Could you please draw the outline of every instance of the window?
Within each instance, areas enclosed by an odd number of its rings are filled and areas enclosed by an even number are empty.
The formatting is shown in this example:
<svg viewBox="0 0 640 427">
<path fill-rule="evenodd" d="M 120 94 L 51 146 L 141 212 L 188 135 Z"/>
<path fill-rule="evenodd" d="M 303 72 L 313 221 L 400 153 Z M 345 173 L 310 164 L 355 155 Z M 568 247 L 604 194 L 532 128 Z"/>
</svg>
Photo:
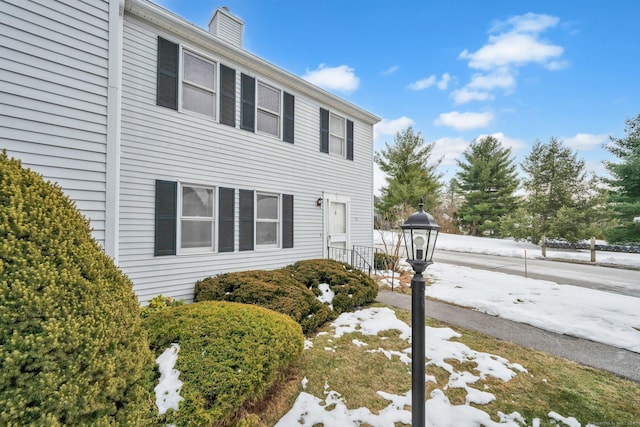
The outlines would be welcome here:
<svg viewBox="0 0 640 427">
<path fill-rule="evenodd" d="M 214 250 L 214 232 L 215 228 L 214 205 L 214 188 L 185 185 L 181 185 L 180 222 L 180 245 L 181 251 L 189 252 L 193 251 L 210 250 Z"/>
<path fill-rule="evenodd" d="M 351 160 L 353 160 L 354 140 L 354 125 L 353 121 L 344 118 L 327 110 L 320 108 L 320 151 Z"/>
<path fill-rule="evenodd" d="M 279 214 L 279 196 L 270 194 L 258 193 L 256 195 L 256 246 L 268 246 L 275 247 L 279 246 L 280 225 Z"/>
<path fill-rule="evenodd" d="M 329 143 L 329 153 L 340 156 L 340 157 L 344 157 L 345 147 L 345 120 L 342 118 L 332 113 L 330 116 L 329 130 L 330 128 Z"/>
<path fill-rule="evenodd" d="M 259 81 L 257 87 L 258 88 L 257 117 L 257 131 L 269 134 L 278 137 L 280 136 L 280 120 L 281 92 Z"/>
<path fill-rule="evenodd" d="M 178 247 L 180 253 L 208 252 L 215 251 L 217 238 L 217 252 L 235 252 L 237 241 L 239 251 L 255 250 L 256 245 L 261 247 L 294 248 L 294 195 L 257 192 L 249 190 L 238 189 L 238 235 L 236 235 L 235 217 L 236 189 L 219 187 L 216 196 L 216 188 L 203 185 L 181 184 L 174 181 L 157 180 L 155 195 L 155 256 L 176 255 Z M 216 237 L 216 224 L 218 232 Z"/>
<path fill-rule="evenodd" d="M 241 74 L 241 116 L 240 127 L 245 130 L 267 134 L 282 138 L 284 142 L 294 143 L 294 131 L 295 97 L 287 93 L 268 85 L 245 74 Z"/>
<path fill-rule="evenodd" d="M 184 50 L 183 55 L 182 104 L 182 109 L 202 114 L 215 119 L 216 94 L 215 92 L 216 70 L 216 64 L 195 54 L 188 51 Z"/>
</svg>

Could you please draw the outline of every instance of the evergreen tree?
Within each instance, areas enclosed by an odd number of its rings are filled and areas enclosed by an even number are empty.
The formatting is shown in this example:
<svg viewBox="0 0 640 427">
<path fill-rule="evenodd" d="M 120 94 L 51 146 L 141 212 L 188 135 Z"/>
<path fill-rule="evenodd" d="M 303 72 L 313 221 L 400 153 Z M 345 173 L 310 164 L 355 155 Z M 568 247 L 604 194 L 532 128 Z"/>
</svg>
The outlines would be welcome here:
<svg viewBox="0 0 640 427">
<path fill-rule="evenodd" d="M 604 147 L 619 159 L 621 163 L 605 162 L 605 165 L 613 178 L 604 180 L 610 187 L 607 204 L 615 219 L 616 225 L 606 232 L 606 240 L 611 243 L 640 243 L 640 114 L 634 119 L 627 119 L 625 129 L 626 137 L 618 139 L 610 137 L 611 143 Z"/>
<path fill-rule="evenodd" d="M 501 143 L 494 137 L 488 136 L 472 142 L 463 154 L 463 160 L 458 160 L 457 164 L 461 170 L 457 172 L 456 177 L 461 191 L 464 196 L 464 200 L 457 211 L 458 221 L 462 229 L 475 236 L 480 236 L 488 232 L 492 234 L 498 230 L 498 224 L 503 216 L 514 209 L 516 200 L 514 193 L 518 186 L 516 167 L 511 156 L 511 149 L 502 147 Z"/>
<path fill-rule="evenodd" d="M 599 232 L 599 223 L 601 219 L 600 206 L 603 202 L 602 191 L 598 188 L 596 178 L 587 176 L 584 161 L 577 158 L 577 154 L 565 146 L 553 136 L 547 145 L 539 141 L 535 143 L 530 154 L 526 157 L 521 166 L 526 175 L 522 182 L 526 195 L 519 208 L 505 218 L 501 225 L 502 234 L 521 239 L 528 239 L 537 244 L 544 234 L 549 238 L 565 240 L 573 242 L 591 237 Z"/>
<path fill-rule="evenodd" d="M 434 143 L 426 144 L 421 136 L 420 132 L 414 133 L 413 128 L 409 126 L 406 130 L 396 133 L 393 146 L 385 142 L 385 149 L 375 153 L 375 161 L 386 175 L 388 185 L 382 188 L 380 200 L 376 207 L 383 216 L 392 211 L 395 207 L 406 204 L 417 208 L 420 198 L 424 197 L 425 210 L 432 211 L 438 204 L 438 198 L 441 185 L 440 181 L 441 175 L 436 172 L 437 166 L 441 163 L 441 159 L 430 164 Z"/>
</svg>

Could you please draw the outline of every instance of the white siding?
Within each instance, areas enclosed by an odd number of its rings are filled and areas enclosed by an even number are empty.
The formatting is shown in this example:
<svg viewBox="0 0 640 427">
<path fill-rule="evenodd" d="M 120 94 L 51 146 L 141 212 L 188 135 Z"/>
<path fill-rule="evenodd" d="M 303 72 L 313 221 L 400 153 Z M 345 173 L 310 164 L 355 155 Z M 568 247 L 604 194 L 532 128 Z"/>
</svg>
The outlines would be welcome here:
<svg viewBox="0 0 640 427">
<path fill-rule="evenodd" d="M 109 3 L 105 1 L 82 2 L 78 1 L 22 0 L 1 0 L 0 5 L 0 149 L 6 148 L 9 155 L 21 159 L 24 165 L 59 183 L 76 202 L 81 212 L 90 219 L 95 238 L 104 243 L 105 221 L 106 125 Z"/>
<path fill-rule="evenodd" d="M 243 30 L 244 22 L 233 16 L 223 9 L 218 8 L 214 14 L 210 23 L 209 29 L 211 33 L 223 40 L 237 47 L 242 47 Z"/>
<path fill-rule="evenodd" d="M 124 27 L 121 160 L 119 264 L 134 282 L 134 288 L 142 303 L 158 294 L 191 300 L 195 282 L 208 276 L 230 271 L 277 268 L 302 259 L 323 257 L 323 208 L 316 207 L 316 200 L 326 192 L 348 196 L 351 200 L 351 244 L 372 246 L 372 125 L 350 118 L 348 111 L 336 111 L 354 121 L 355 161 L 337 158 L 319 151 L 319 107 L 326 107 L 303 95 L 266 79 L 268 83 L 295 95 L 295 144 L 219 124 L 201 117 L 156 106 L 156 56 L 158 35 L 177 41 L 182 41 L 129 15 L 125 15 Z M 236 252 L 154 257 L 154 192 L 156 179 L 168 180 L 294 195 L 294 249 L 262 250 L 238 252 L 238 204 L 236 199 Z M 239 66 L 231 60 L 211 55 L 212 58 L 236 69 L 238 101 L 240 97 L 239 81 L 241 72 L 250 72 L 259 79 L 263 77 Z M 204 50 L 183 41 L 189 47 Z"/>
</svg>

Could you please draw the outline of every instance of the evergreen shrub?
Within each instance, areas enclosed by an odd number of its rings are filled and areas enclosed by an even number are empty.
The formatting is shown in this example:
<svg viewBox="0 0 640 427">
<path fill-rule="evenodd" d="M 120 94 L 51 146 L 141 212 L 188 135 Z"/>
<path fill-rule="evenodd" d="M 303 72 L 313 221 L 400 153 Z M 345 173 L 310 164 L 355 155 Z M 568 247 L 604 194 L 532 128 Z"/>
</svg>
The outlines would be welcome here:
<svg viewBox="0 0 640 427">
<path fill-rule="evenodd" d="M 352 268 L 349 264 L 328 259 L 313 259 L 300 261 L 286 268 L 294 278 L 301 282 L 307 287 L 311 288 L 316 295 L 321 295 L 317 285 L 324 283 L 328 284 L 335 295 L 332 303 L 335 311 L 339 314 L 373 302 L 377 296 L 378 288 L 373 279 L 360 270 Z"/>
<path fill-rule="evenodd" d="M 194 301 L 205 301 L 209 300 L 230 301 L 258 305 L 288 315 L 301 325 L 304 333 L 308 333 L 335 317 L 329 307 L 319 301 L 311 290 L 292 277 L 289 270 L 256 270 L 222 274 L 195 282 Z"/>
<path fill-rule="evenodd" d="M 38 174 L 22 167 L 19 160 L 9 159 L 5 151 L 0 156 L 0 373 L 0 417 L 2 425 L 141 425 L 151 412 L 147 393 L 153 361 L 141 323 L 138 301 L 132 290 L 132 283 L 114 264 L 91 235 L 89 224 L 58 185 L 47 182 Z"/>
<path fill-rule="evenodd" d="M 178 412 L 169 411 L 159 419 L 163 423 L 173 423 L 177 425 L 214 426 L 231 425 L 243 406 L 261 399 L 272 385 L 284 377 L 283 370 L 300 355 L 303 349 L 304 338 L 300 326 L 289 317 L 261 307 L 237 303 L 213 301 L 204 301 L 191 304 L 166 308 L 151 314 L 142 321 L 148 330 L 150 344 L 158 356 L 173 343 L 178 343 L 180 347 L 175 368 L 180 372 L 180 380 L 183 384 L 180 394 L 185 400 L 180 402 Z M 239 421 L 240 425 L 253 423 Z"/>
</svg>

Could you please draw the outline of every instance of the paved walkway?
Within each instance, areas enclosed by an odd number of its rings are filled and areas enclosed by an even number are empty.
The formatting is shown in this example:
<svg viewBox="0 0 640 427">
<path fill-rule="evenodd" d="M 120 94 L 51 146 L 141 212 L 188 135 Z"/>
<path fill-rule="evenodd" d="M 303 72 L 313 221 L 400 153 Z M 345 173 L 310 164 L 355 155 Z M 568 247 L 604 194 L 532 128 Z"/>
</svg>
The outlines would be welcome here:
<svg viewBox="0 0 640 427">
<path fill-rule="evenodd" d="M 425 307 L 427 317 L 455 326 L 459 326 L 501 339 L 558 356 L 589 366 L 611 372 L 617 375 L 640 383 L 640 354 L 599 343 L 543 330 L 529 325 L 508 320 L 476 311 L 427 299 Z M 394 292 L 381 290 L 378 295 L 377 301 L 399 308 L 411 311 L 411 296 Z"/>
</svg>

